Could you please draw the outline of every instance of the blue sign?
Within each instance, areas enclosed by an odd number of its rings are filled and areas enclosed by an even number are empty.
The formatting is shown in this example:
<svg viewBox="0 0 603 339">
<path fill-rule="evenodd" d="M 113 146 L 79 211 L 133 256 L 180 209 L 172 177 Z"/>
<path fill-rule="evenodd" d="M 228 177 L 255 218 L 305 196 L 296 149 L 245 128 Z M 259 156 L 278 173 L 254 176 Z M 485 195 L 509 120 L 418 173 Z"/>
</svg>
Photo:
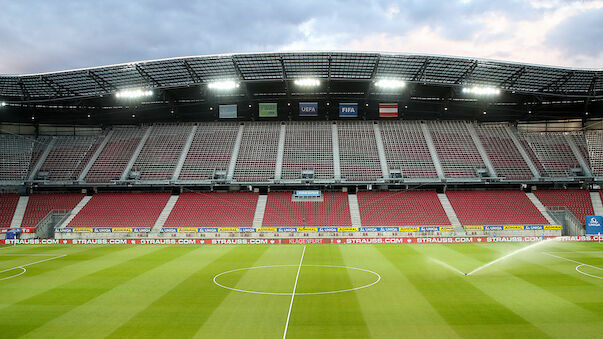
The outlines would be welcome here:
<svg viewBox="0 0 603 339">
<path fill-rule="evenodd" d="M 603 216 L 586 216 L 586 234 L 596 234 L 603 233 Z"/>
<path fill-rule="evenodd" d="M 503 230 L 503 226 L 486 226 L 483 228 L 487 231 L 497 231 L 495 230 L 501 231 Z"/>
<path fill-rule="evenodd" d="M 541 225 L 525 225 L 525 230 L 543 230 L 543 226 Z"/>
<path fill-rule="evenodd" d="M 338 232 L 338 231 L 337 227 L 322 227 L 317 229 L 319 230 L 317 231 L 322 232 Z"/>
<path fill-rule="evenodd" d="M 296 191 L 295 192 L 295 196 L 298 197 L 320 197 L 321 194 L 319 190 L 298 190 Z"/>
<path fill-rule="evenodd" d="M 219 118 L 222 119 L 228 119 L 237 118 L 237 105 L 219 105 Z"/>
<path fill-rule="evenodd" d="M 318 103 L 316 102 L 300 102 L 299 105 L 299 116 L 318 116 Z"/>
<path fill-rule="evenodd" d="M 291 228 L 277 228 L 277 232 L 297 232 L 297 228 L 293 227 Z"/>
<path fill-rule="evenodd" d="M 339 106 L 339 117 L 358 117 L 358 104 L 356 103 L 340 103 Z"/>
<path fill-rule="evenodd" d="M 200 227 L 199 232 L 206 233 L 216 233 L 218 232 L 218 228 L 211 228 L 203 227 L 205 228 L 201 228 Z"/>
</svg>

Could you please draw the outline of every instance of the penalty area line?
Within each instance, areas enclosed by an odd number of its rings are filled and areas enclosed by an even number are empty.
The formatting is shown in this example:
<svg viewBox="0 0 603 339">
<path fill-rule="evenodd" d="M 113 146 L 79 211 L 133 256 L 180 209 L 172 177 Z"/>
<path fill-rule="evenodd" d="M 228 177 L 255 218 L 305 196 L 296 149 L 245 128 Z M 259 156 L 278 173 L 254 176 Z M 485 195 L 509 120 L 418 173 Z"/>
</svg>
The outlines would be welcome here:
<svg viewBox="0 0 603 339">
<path fill-rule="evenodd" d="M 306 246 L 304 246 L 299 264 L 293 289 L 290 302 L 288 313 L 287 317 L 284 331 L 283 338 L 284 339 L 286 338 L 288 326 L 292 309 L 294 298 L 299 276 L 301 269 L 305 252 Z"/>
<path fill-rule="evenodd" d="M 598 276 L 587 273 L 580 270 L 580 267 L 585 266 L 597 269 L 603 271 L 603 268 L 591 265 L 578 261 L 560 256 L 551 253 L 545 252 L 543 252 L 544 254 L 561 259 L 578 264 L 579 265 L 575 267 L 576 271 L 584 275 L 595 278 L 599 279 L 603 279 L 603 277 Z"/>
<path fill-rule="evenodd" d="M 13 267 L 8 269 L 0 270 L 0 273 L 2 273 L 17 269 L 21 269 L 23 271 L 20 273 L 9 277 L 1 278 L 0 277 L 0 281 L 10 279 L 19 276 L 23 274 L 27 271 L 25 267 L 40 263 L 46 262 L 52 260 L 58 259 L 67 256 L 66 254 L 61 254 L 63 255 L 53 256 L 55 257 L 45 259 L 30 263 Z"/>
</svg>

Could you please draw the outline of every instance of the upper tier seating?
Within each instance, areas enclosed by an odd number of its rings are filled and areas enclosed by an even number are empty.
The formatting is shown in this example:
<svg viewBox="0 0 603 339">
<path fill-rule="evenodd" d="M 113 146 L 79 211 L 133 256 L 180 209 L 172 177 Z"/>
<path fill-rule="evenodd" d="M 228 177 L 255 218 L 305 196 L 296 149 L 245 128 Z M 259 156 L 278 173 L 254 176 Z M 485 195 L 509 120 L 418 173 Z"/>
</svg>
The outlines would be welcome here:
<svg viewBox="0 0 603 339">
<path fill-rule="evenodd" d="M 529 199 L 523 191 L 513 190 L 462 191 L 454 191 L 448 190 L 446 194 L 462 225 L 541 225 L 548 224 L 546 219 Z"/>
<path fill-rule="evenodd" d="M 251 227 L 253 223 L 253 219 L 258 199 L 258 193 L 242 192 L 214 193 L 194 192 L 180 193 L 178 200 L 163 227 Z"/>
<path fill-rule="evenodd" d="M 74 218 L 67 227 L 137 227 L 139 228 L 152 227 L 170 197 L 170 193 L 96 193 L 90 200 Z"/>
<path fill-rule="evenodd" d="M 530 148 L 531 152 L 535 158 L 533 161 L 540 164 L 541 177 L 566 177 L 570 175 L 570 169 L 581 167 L 562 133 L 520 133 L 520 137 L 523 142 L 525 148 Z"/>
<path fill-rule="evenodd" d="M 500 124 L 480 124 L 475 127 L 478 136 L 495 170 L 498 177 L 503 177 L 509 180 L 531 179 L 534 176 L 526 162 L 512 140 L 505 127 Z"/>
<path fill-rule="evenodd" d="M 589 131 L 585 133 L 588 150 L 588 154 L 592 171 L 595 177 L 603 177 L 603 131 Z"/>
<path fill-rule="evenodd" d="M 437 178 L 437 173 L 425 138 L 419 122 L 414 121 L 410 121 L 402 123 L 395 121 L 384 121 L 379 123 L 385 153 L 389 170 L 395 169 L 399 169 L 405 178 Z"/>
<path fill-rule="evenodd" d="M 34 139 L 29 137 L 9 134 L 0 134 L 0 181 L 21 181 L 26 179 L 32 155 L 32 149 L 34 146 Z"/>
<path fill-rule="evenodd" d="M 577 189 L 569 189 L 565 190 L 535 190 L 534 193 L 543 204 L 546 207 L 566 207 L 581 223 L 585 223 L 585 217 L 588 215 L 594 215 L 594 211 L 589 192 L 590 191 Z"/>
<path fill-rule="evenodd" d="M 262 182 L 266 182 L 274 178 L 275 168 L 278 150 L 278 146 L 280 131 L 280 124 L 266 123 L 246 123 L 243 134 L 240 148 L 234 173 L 234 178 L 240 182 L 257 181 Z"/>
<path fill-rule="evenodd" d="M 225 123 L 205 123 L 199 125 L 193 140 L 180 174 L 179 179 L 184 180 L 212 180 L 215 170 L 227 171 L 238 132 L 240 124 L 236 123 L 223 122 Z"/>
<path fill-rule="evenodd" d="M 48 172 L 48 180 L 53 181 L 76 180 L 81 172 L 87 164 L 103 140 L 106 135 L 99 135 L 97 136 L 57 136 L 55 143 L 41 167 L 39 172 Z"/>
<path fill-rule="evenodd" d="M 477 177 L 476 169 L 482 169 L 486 167 L 468 130 L 465 122 L 459 121 L 430 121 L 428 124 L 433 141 L 435 147 L 439 157 L 445 177 L 452 178 L 473 178 Z"/>
<path fill-rule="evenodd" d="M 445 212 L 435 191 L 398 191 L 386 192 L 370 191 L 357 193 L 362 226 L 427 226 L 450 225 L 450 222 Z"/>
<path fill-rule="evenodd" d="M 54 210 L 71 210 L 79 203 L 84 196 L 84 194 L 78 193 L 46 193 L 42 194 L 30 194 L 28 202 L 21 226 L 24 227 L 34 227 L 50 212 Z"/>
<path fill-rule="evenodd" d="M 337 123 L 339 143 L 340 159 L 340 165 L 342 177 L 348 181 L 374 181 L 382 177 L 382 173 L 377 148 L 375 134 L 372 123 L 367 123 L 352 121 Z"/>
<path fill-rule="evenodd" d="M 323 192 L 323 201 L 292 201 L 292 192 L 269 192 L 267 199 L 267 203 L 263 221 L 263 227 L 295 227 L 346 226 L 351 226 L 351 221 L 347 193 L 339 192 Z"/>
<path fill-rule="evenodd" d="M 140 171 L 140 180 L 170 180 L 177 164 L 189 134 L 193 126 L 187 125 L 155 125 L 152 130 L 133 166 L 131 171 Z"/>
<path fill-rule="evenodd" d="M 109 182 L 120 179 L 127 165 L 137 148 L 141 139 L 149 127 L 138 128 L 134 127 L 118 127 L 114 129 L 113 134 L 96 160 L 85 178 L 86 182 Z"/>
<path fill-rule="evenodd" d="M 0 194 L 0 227 L 5 228 L 10 226 L 14 214 L 19 200 L 19 194 Z"/>
<path fill-rule="evenodd" d="M 286 124 L 286 130 L 282 170 L 282 179 L 299 179 L 302 170 L 313 170 L 315 179 L 330 179 L 334 177 L 333 168 L 332 135 L 332 124 L 321 122 L 292 122 Z"/>
</svg>

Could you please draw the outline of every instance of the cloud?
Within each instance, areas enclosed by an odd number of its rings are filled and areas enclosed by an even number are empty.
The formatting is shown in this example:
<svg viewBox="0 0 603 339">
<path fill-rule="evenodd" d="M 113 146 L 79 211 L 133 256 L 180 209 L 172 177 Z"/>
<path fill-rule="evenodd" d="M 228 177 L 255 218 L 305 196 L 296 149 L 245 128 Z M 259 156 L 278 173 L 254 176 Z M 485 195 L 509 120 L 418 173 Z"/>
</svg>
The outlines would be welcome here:
<svg viewBox="0 0 603 339">
<path fill-rule="evenodd" d="M 161 58 L 205 54 L 289 50 L 366 50 L 457 55 L 570 66 L 602 67 L 601 45 L 590 41 L 601 41 L 601 25 L 603 1 L 568 1 L 514 0 L 510 1 L 470 0 L 459 1 L 445 0 L 430 1 L 344 0 L 329 1 L 319 0 L 292 1 L 264 0 L 180 0 L 176 3 L 167 1 L 109 0 L 93 2 L 73 0 L 32 0 L 25 2 L 0 0 L 3 10 L 0 14 L 0 73 L 31 73 Z M 568 58 L 568 51 L 579 51 L 579 56 Z"/>
</svg>

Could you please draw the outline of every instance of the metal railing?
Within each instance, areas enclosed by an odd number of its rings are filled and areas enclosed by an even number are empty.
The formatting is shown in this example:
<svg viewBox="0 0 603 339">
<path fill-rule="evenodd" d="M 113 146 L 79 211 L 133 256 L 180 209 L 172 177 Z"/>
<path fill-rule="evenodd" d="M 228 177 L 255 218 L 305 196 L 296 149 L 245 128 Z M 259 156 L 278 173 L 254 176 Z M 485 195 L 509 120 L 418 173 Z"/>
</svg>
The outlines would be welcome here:
<svg viewBox="0 0 603 339">
<path fill-rule="evenodd" d="M 553 207 L 547 207 L 546 210 L 556 222 L 563 226 L 563 235 L 585 235 L 585 227 L 573 214 L 573 213 L 563 206 L 555 206 Z"/>
</svg>

